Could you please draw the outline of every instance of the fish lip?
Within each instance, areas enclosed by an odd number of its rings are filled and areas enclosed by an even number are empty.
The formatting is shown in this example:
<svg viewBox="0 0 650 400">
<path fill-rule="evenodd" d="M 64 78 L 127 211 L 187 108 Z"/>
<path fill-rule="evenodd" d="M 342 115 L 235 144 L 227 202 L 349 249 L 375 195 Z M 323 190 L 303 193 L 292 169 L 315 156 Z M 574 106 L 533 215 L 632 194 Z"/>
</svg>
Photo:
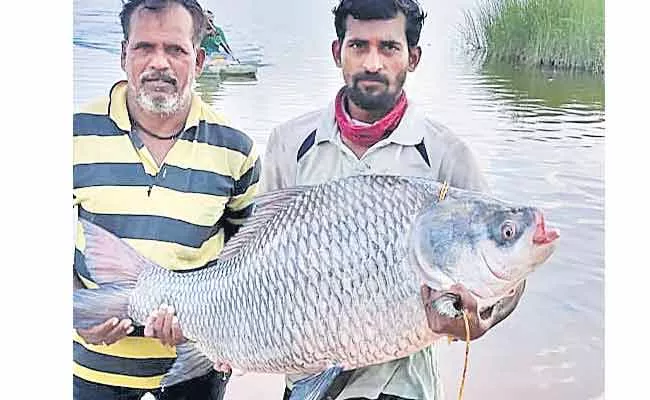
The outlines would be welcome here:
<svg viewBox="0 0 650 400">
<path fill-rule="evenodd" d="M 546 229 L 543 213 L 540 211 L 535 211 L 535 217 L 536 229 L 532 238 L 533 244 L 540 246 L 546 245 L 551 243 L 558 239 L 560 235 L 558 229 L 552 229 L 548 231 Z"/>
</svg>

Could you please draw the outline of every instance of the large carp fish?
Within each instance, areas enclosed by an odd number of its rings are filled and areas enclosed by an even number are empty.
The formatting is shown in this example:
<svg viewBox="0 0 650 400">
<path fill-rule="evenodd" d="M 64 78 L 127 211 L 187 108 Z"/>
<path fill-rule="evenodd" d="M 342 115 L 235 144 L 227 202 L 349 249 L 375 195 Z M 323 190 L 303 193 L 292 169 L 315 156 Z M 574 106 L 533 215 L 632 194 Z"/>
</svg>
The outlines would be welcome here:
<svg viewBox="0 0 650 400">
<path fill-rule="evenodd" d="M 226 245 L 216 262 L 204 268 L 188 272 L 172 272 L 147 260 L 121 240 L 91 222 L 83 220 L 87 269 L 100 288 L 75 290 L 73 300 L 74 328 L 84 328 L 103 322 L 112 317 L 130 318 L 137 324 L 144 324 L 149 314 L 163 303 L 173 306 L 187 341 L 177 347 L 177 360 L 162 382 L 166 386 L 209 372 L 213 361 L 226 363 L 239 370 L 266 373 L 296 373 L 312 375 L 294 385 L 293 398 L 318 398 L 340 371 L 381 363 L 408 355 L 430 345 L 439 338 L 429 327 L 420 289 L 423 284 L 441 292 L 460 282 L 476 298 L 480 310 L 485 310 L 513 293 L 524 278 L 553 253 L 558 233 L 545 227 L 542 211 L 533 207 L 512 205 L 480 193 L 449 188 L 445 198 L 440 200 L 441 183 L 424 178 L 372 175 L 350 177 L 314 186 L 299 187 L 271 192 L 258 197 L 255 214 Z M 461 313 L 453 307 L 453 299 L 443 297 L 433 307 L 440 313 L 457 316 Z"/>
</svg>

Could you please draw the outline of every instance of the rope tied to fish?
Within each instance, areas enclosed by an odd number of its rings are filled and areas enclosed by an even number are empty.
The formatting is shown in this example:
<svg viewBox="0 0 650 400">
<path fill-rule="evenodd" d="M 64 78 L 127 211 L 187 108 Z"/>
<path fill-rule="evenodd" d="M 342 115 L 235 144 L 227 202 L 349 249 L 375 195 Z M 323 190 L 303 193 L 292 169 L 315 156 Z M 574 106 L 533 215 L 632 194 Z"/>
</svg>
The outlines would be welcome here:
<svg viewBox="0 0 650 400">
<path fill-rule="evenodd" d="M 468 364 L 468 360 L 469 350 L 471 338 L 470 336 L 469 319 L 468 315 L 465 309 L 461 310 L 464 322 L 465 330 L 465 338 L 466 344 L 465 348 L 464 365 L 459 389 L 458 400 L 462 400 L 466 376 Z M 448 181 L 445 180 L 442 185 L 439 192 L 438 201 L 443 201 L 445 198 L 449 189 Z M 448 343 L 451 343 L 453 339 L 450 335 L 448 338 Z"/>
</svg>

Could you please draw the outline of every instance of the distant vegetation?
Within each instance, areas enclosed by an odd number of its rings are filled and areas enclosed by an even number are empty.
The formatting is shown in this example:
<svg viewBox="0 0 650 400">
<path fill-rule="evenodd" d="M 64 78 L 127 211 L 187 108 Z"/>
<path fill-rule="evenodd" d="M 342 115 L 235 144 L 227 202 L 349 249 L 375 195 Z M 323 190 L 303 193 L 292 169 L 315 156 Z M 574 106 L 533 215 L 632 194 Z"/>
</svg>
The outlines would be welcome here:
<svg viewBox="0 0 650 400">
<path fill-rule="evenodd" d="M 482 0 L 476 9 L 465 13 L 465 24 L 462 29 L 466 42 L 472 49 L 483 51 L 487 60 L 504 61 L 512 64 L 535 65 L 565 69 L 584 70 L 603 74 L 605 45 L 604 32 L 604 0 Z"/>
</svg>

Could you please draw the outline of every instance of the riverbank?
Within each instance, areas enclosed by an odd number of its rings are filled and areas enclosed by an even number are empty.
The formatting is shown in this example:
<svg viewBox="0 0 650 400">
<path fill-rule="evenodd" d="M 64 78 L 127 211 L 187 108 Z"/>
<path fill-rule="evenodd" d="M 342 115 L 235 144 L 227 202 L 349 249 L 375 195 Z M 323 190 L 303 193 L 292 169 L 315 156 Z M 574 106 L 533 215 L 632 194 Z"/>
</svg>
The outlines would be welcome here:
<svg viewBox="0 0 650 400">
<path fill-rule="evenodd" d="M 542 66 L 572 70 L 584 70 L 600 74 L 604 72 L 604 2 L 600 0 L 487 0 L 478 4 L 475 10 L 465 11 L 465 23 L 462 30 L 466 44 L 472 49 L 483 53 L 487 61 L 504 61 L 515 65 Z"/>
</svg>

